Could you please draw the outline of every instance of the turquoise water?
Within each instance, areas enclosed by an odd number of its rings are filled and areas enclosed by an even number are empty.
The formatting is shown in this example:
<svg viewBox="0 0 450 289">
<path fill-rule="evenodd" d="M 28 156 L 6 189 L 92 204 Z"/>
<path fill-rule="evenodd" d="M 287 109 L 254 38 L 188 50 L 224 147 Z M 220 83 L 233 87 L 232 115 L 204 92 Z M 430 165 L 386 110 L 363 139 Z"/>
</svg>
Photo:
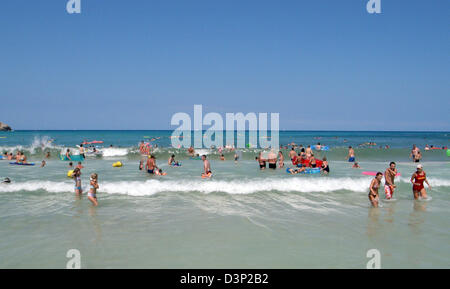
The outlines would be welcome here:
<svg viewBox="0 0 450 289">
<path fill-rule="evenodd" d="M 321 142 L 332 149 L 327 152 L 319 152 L 318 156 L 327 156 L 331 169 L 330 175 L 287 175 L 284 169 L 260 171 L 254 158 L 260 150 L 251 148 L 240 150 L 241 158 L 235 164 L 232 152 L 225 152 L 226 161 L 219 161 L 219 152 L 215 149 L 199 149 L 197 153 L 209 155 L 214 176 L 211 180 L 201 180 L 202 162 L 188 158 L 184 149 L 170 148 L 170 131 L 17 131 L 9 133 L 0 133 L 0 151 L 23 150 L 35 167 L 11 166 L 7 160 L 0 160 L 0 178 L 10 177 L 12 184 L 0 184 L 0 268 L 66 268 L 68 249 L 78 249 L 81 253 L 82 268 L 366 268 L 368 249 L 380 250 L 382 268 L 450 268 L 450 159 L 444 150 L 423 151 L 426 144 L 441 147 L 450 145 L 450 132 L 304 132 L 280 131 L 280 144 L 284 146 L 292 142 L 305 145 Z M 59 160 L 58 153 L 70 147 L 74 152 L 82 140 L 101 140 L 105 142 L 97 148 L 104 154 L 97 157 L 89 157 L 83 164 L 82 186 L 87 189 L 90 174 L 95 171 L 99 176 L 99 207 L 93 207 L 85 196 L 78 200 L 73 193 L 73 181 L 67 177 L 68 163 Z M 390 161 L 396 161 L 401 177 L 397 179 L 396 202 L 382 202 L 382 207 L 375 209 L 370 207 L 367 197 L 371 177 L 362 175 L 362 171 L 384 171 Z M 423 154 L 422 163 L 433 188 L 429 191 L 432 201 L 413 201 L 409 178 L 416 166 L 408 159 L 412 144 L 419 145 Z M 138 170 L 139 159 L 138 144 L 145 136 L 146 141 L 155 138 L 157 164 L 166 172 L 166 176 L 152 176 Z M 353 169 L 345 159 L 348 145 L 354 146 L 361 169 Z M 182 163 L 183 167 L 169 167 L 166 159 L 173 152 Z M 44 158 L 44 151 L 50 151 L 51 157 L 43 169 L 38 166 Z M 111 167 L 116 160 L 125 164 L 120 168 Z M 358 146 L 367 142 L 375 142 L 377 146 Z M 283 150 L 286 160 L 288 150 Z"/>
</svg>

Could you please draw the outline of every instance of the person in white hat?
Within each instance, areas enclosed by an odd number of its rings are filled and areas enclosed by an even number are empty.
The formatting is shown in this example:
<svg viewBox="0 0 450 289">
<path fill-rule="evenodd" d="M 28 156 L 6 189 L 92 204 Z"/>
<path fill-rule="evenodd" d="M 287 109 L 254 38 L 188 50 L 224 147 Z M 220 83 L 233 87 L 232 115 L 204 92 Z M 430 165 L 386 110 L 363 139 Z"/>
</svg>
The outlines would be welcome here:
<svg viewBox="0 0 450 289">
<path fill-rule="evenodd" d="M 427 184 L 429 189 L 431 190 L 431 186 L 428 182 L 425 171 L 423 170 L 423 166 L 420 164 L 418 164 L 416 172 L 412 175 L 411 180 L 412 185 L 413 183 L 413 191 L 415 201 L 416 199 L 417 201 L 420 196 L 422 199 L 427 199 L 427 192 L 424 186 L 424 182 Z"/>
</svg>

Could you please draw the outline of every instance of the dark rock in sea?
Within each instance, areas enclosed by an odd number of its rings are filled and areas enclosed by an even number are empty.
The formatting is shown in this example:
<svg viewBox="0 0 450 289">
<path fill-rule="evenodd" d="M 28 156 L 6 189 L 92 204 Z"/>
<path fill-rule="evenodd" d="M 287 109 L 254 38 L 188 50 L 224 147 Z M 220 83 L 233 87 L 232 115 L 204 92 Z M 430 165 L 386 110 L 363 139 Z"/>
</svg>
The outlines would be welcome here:
<svg viewBox="0 0 450 289">
<path fill-rule="evenodd" d="M 5 124 L 1 122 L 0 123 L 0 131 L 10 131 L 12 130 L 11 127 L 6 124 Z"/>
</svg>

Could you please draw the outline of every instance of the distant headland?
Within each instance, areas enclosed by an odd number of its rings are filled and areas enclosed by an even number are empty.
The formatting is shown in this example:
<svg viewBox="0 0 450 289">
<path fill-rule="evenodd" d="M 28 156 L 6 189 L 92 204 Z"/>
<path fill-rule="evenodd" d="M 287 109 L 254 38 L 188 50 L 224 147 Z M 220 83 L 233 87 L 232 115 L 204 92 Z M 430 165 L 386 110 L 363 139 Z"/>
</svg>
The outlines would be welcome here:
<svg viewBox="0 0 450 289">
<path fill-rule="evenodd" d="M 0 122 L 0 131 L 10 131 L 12 130 L 10 126 L 4 123 Z"/>
</svg>

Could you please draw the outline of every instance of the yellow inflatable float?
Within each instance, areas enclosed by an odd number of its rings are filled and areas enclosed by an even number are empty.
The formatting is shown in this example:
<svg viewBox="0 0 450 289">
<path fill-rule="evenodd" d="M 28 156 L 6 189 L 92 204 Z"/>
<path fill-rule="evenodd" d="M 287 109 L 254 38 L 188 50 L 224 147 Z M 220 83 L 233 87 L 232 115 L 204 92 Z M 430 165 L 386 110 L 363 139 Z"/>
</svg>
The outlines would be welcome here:
<svg viewBox="0 0 450 289">
<path fill-rule="evenodd" d="M 121 167 L 124 165 L 119 161 L 114 163 L 111 165 L 114 167 Z"/>
<path fill-rule="evenodd" d="M 69 170 L 67 173 L 67 177 L 71 178 L 74 171 L 75 170 Z"/>
</svg>

